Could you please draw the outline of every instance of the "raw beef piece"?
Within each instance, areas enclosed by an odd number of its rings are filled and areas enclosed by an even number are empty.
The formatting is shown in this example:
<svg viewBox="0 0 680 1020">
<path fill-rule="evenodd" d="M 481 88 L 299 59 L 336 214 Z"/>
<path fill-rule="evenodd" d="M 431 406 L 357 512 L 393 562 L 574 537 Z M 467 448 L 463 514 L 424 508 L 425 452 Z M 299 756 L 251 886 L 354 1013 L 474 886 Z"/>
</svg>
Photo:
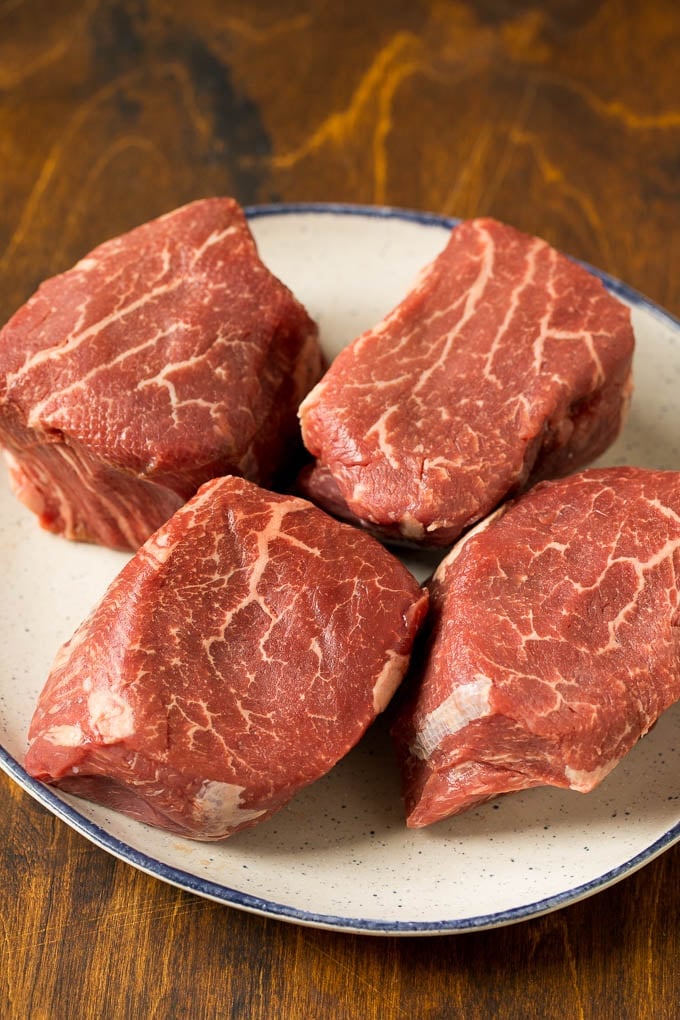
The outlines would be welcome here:
<svg viewBox="0 0 680 1020">
<path fill-rule="evenodd" d="M 503 500 L 541 478 L 565 474 L 600 454 L 618 434 L 628 402 L 634 341 L 628 309 L 606 291 L 600 280 L 538 239 L 489 219 L 468 221 L 455 228 L 444 251 L 421 275 L 413 291 L 378 325 L 347 346 L 301 405 L 303 440 L 317 463 L 300 478 L 302 491 L 331 512 L 356 519 L 387 538 L 425 545 L 446 546 Z"/>
<path fill-rule="evenodd" d="M 369 535 L 334 520 L 305 501 L 264 491 L 243 479 L 228 477 L 206 483 L 131 559 L 91 615 L 58 654 L 31 724 L 26 769 L 38 778 L 152 824 L 198 839 L 215 840 L 268 818 L 299 789 L 327 772 L 357 741 L 391 697 L 407 667 L 413 639 L 427 608 L 427 595 L 401 563 Z"/>
<path fill-rule="evenodd" d="M 290 291 L 263 266 L 241 208 L 230 198 L 199 200 L 101 245 L 69 271 L 45 282 L 0 332 L 0 442 L 5 448 L 14 490 L 48 529 L 66 536 L 134 550 L 208 479 L 219 474 L 238 474 L 269 485 L 299 441 L 297 404 L 322 373 L 316 326 Z"/>
<path fill-rule="evenodd" d="M 425 826 L 504 792 L 548 784 L 586 792 L 595 787 L 680 695 L 680 473 L 628 468 L 587 470 L 562 481 L 544 482 L 482 523 L 449 552 L 431 581 L 432 629 L 411 702 L 401 710 L 393 731 L 402 767 L 408 826 Z"/>
</svg>

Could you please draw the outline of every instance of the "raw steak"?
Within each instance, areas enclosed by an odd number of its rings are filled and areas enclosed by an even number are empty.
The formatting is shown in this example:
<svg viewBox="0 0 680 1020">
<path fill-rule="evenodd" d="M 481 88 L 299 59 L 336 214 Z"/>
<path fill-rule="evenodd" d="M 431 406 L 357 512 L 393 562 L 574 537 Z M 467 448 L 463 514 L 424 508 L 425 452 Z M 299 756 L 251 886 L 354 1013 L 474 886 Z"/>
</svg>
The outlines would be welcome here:
<svg viewBox="0 0 680 1020">
<path fill-rule="evenodd" d="M 680 695 L 680 473 L 628 468 L 587 470 L 562 481 L 544 482 L 472 530 L 443 560 L 431 583 L 432 629 L 413 701 L 402 711 L 393 731 L 402 765 L 408 825 L 425 826 L 504 792 L 547 784 L 586 792 L 595 787 Z"/>
<path fill-rule="evenodd" d="M 327 772 L 356 742 L 391 697 L 407 666 L 413 639 L 426 610 L 427 595 L 401 563 L 369 535 L 334 520 L 305 501 L 267 492 L 240 478 L 227 477 L 206 483 L 131 559 L 91 615 L 59 653 L 32 720 L 26 766 L 31 775 L 150 823 L 197 839 L 216 840 L 268 818 L 299 789 Z"/>
<path fill-rule="evenodd" d="M 356 519 L 389 539 L 445 547 L 503 500 L 539 479 L 569 472 L 600 454 L 618 434 L 628 402 L 634 341 L 628 309 L 606 291 L 600 280 L 543 242 L 489 219 L 467 221 L 454 229 L 443 253 L 423 271 L 414 289 L 380 324 L 360 336 L 343 351 L 301 405 L 302 438 L 317 463 L 300 478 L 302 491 L 331 512 Z"/>
<path fill-rule="evenodd" d="M 290 291 L 263 266 L 241 208 L 230 198 L 199 200 L 101 245 L 69 271 L 45 282 L 0 332 L 0 443 L 5 447 L 13 488 L 46 528 L 69 537 L 134 550 L 208 479 L 219 474 L 238 474 L 269 485 L 299 440 L 297 404 L 322 372 L 316 325 Z"/>
</svg>

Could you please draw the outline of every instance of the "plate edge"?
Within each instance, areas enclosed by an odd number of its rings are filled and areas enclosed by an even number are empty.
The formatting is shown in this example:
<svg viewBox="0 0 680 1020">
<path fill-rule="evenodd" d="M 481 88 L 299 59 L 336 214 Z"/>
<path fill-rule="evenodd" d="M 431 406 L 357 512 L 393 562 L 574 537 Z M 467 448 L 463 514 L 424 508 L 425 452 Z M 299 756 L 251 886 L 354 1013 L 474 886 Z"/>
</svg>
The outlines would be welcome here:
<svg viewBox="0 0 680 1020">
<path fill-rule="evenodd" d="M 604 874 L 581 885 L 535 902 L 495 913 L 446 921 L 394 921 L 350 918 L 308 912 L 215 883 L 161 862 L 119 840 L 79 813 L 47 787 L 30 777 L 18 761 L 0 743 L 0 768 L 37 802 L 97 846 L 151 876 L 228 906 L 300 924 L 357 934 L 394 935 L 431 935 L 483 930 L 520 922 L 572 904 L 608 887 L 628 876 L 680 841 L 680 822 L 639 853 Z M 453 229 L 462 219 L 437 213 L 400 207 L 344 203 L 293 202 L 248 205 L 243 208 L 248 219 L 301 214 L 352 216 L 386 220 L 395 219 L 430 227 Z M 600 279 L 610 291 L 633 306 L 642 308 L 660 322 L 680 332 L 680 320 L 626 283 L 580 259 L 567 256 Z"/>
</svg>

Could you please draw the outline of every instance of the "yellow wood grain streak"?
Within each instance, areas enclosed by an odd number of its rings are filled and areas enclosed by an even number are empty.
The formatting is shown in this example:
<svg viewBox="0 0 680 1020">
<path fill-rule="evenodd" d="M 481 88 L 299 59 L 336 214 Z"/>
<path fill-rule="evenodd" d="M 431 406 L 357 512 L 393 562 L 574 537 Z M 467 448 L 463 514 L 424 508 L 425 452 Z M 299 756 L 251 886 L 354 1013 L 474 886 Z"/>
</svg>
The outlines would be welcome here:
<svg viewBox="0 0 680 1020">
<path fill-rule="evenodd" d="M 10 237 L 4 252 L 0 256 L 0 272 L 8 265 L 28 231 L 31 223 L 52 180 L 57 174 L 63 155 L 70 150 L 75 138 L 91 114 L 102 102 L 116 94 L 123 83 L 128 84 L 139 78 L 142 72 L 139 68 L 126 74 L 118 77 L 92 94 L 87 101 L 80 104 L 74 111 L 47 155 L 36 181 L 23 208 L 17 225 Z"/>
<path fill-rule="evenodd" d="M 608 120 L 616 120 L 631 131 L 650 131 L 675 129 L 680 126 L 680 109 L 675 108 L 649 112 L 648 107 L 654 98 L 641 89 L 636 91 L 635 98 L 638 108 L 634 109 L 620 98 L 606 99 L 574 73 L 567 73 L 542 65 L 553 60 L 553 54 L 545 39 L 545 31 L 548 15 L 544 10 L 537 9 L 519 14 L 501 27 L 499 36 L 508 55 L 512 61 L 522 65 L 527 78 L 543 85 L 551 85 L 579 96 L 598 116 Z M 604 6 L 601 15 L 602 30 L 612 16 L 612 6 Z M 622 6 L 620 21 L 625 21 L 625 5 Z M 680 93 L 675 89 L 674 98 L 680 98 Z M 654 15 L 653 9 L 648 9 L 648 15 Z"/>
<path fill-rule="evenodd" d="M 80 132 L 86 132 L 88 123 L 104 105 L 125 89 L 142 88 L 150 75 L 157 80 L 170 78 L 174 81 L 189 118 L 202 138 L 210 138 L 211 126 L 197 105 L 194 90 L 186 68 L 178 62 L 164 62 L 148 67 L 140 67 L 116 77 L 98 90 L 76 108 L 48 153 L 21 212 L 17 225 L 10 237 L 4 252 L 0 256 L 0 273 L 8 266 L 27 235 L 48 194 L 50 186 L 59 176 L 62 160 L 72 151 Z M 114 139 L 99 155 L 96 161 L 86 171 L 83 183 L 72 190 L 73 198 L 62 236 L 66 236 L 80 214 L 80 207 L 86 204 L 86 191 L 114 158 L 126 149 L 137 148 L 152 153 L 161 161 L 166 161 L 166 157 L 153 139 L 140 134 L 122 136 Z M 58 246 L 54 249 L 58 256 Z"/>
<path fill-rule="evenodd" d="M 573 74 L 529 64 L 525 69 L 526 81 L 533 83 L 534 90 L 553 88 L 579 98 L 595 114 L 602 119 L 618 121 L 620 125 L 631 131 L 659 131 L 672 130 L 680 127 L 680 109 L 673 107 L 650 112 L 644 107 L 654 100 L 641 91 L 637 97 L 639 109 L 633 109 L 630 104 L 620 99 L 606 99 L 594 88 Z"/>
<path fill-rule="evenodd" d="M 84 180 L 80 183 L 71 203 L 57 242 L 54 247 L 54 262 L 59 265 L 63 260 L 63 248 L 75 225 L 82 216 L 86 215 L 89 200 L 100 178 L 104 176 L 109 165 L 123 153 L 135 150 L 142 151 L 169 171 L 170 169 L 167 158 L 161 149 L 152 139 L 136 135 L 124 135 L 115 139 L 104 148 L 93 163 L 87 169 Z"/>
<path fill-rule="evenodd" d="M 88 19 L 97 6 L 97 0 L 87 0 L 79 11 L 74 12 L 72 21 L 61 26 L 61 33 L 56 41 L 47 45 L 36 55 L 28 60 L 24 57 L 17 67 L 9 66 L 6 59 L 0 61 L 0 89 L 14 89 L 38 72 L 61 60 L 77 38 L 81 34 Z M 22 5 L 22 0 L 0 7 L 0 18 L 16 11 Z M 8 35 L 11 39 L 11 26 Z M 36 40 L 41 39 L 38 32 Z M 3 34 L 0 26 L 0 35 Z"/>
<path fill-rule="evenodd" d="M 58 41 L 31 60 L 24 63 L 18 71 L 5 65 L 0 64 L 0 89 L 7 90 L 15 88 L 34 74 L 48 65 L 61 59 L 69 47 L 70 43 L 69 38 L 61 37 Z"/>
<path fill-rule="evenodd" d="M 387 197 L 388 166 L 387 143 L 392 127 L 392 109 L 395 96 L 402 82 L 423 70 L 423 60 L 418 56 L 417 58 L 400 62 L 386 74 L 378 90 L 377 101 L 377 116 L 374 132 L 373 154 L 374 172 L 374 200 L 380 204 L 384 204 Z M 417 144 L 415 137 L 412 143 Z"/>
<path fill-rule="evenodd" d="M 360 984 L 368 1002 L 374 1002 L 386 1010 L 389 1001 L 389 1016 L 394 1018 L 401 1017 L 409 1017 L 413 1014 L 410 1009 L 395 1002 L 387 989 L 369 980 L 357 965 L 351 954 L 344 952 L 344 947 L 339 945 L 339 953 L 324 948 L 321 939 L 309 936 L 301 930 L 298 939 L 299 967 L 309 966 L 310 953 L 312 953 L 330 966 L 324 968 L 325 972 L 332 974 L 335 982 L 343 985 L 349 990 L 349 994 L 356 998 L 356 984 Z M 339 977 L 345 974 L 345 980 L 340 982 Z"/>
<path fill-rule="evenodd" d="M 287 152 L 275 154 L 269 162 L 276 169 L 289 169 L 328 144 L 339 148 L 355 145 L 357 132 L 364 119 L 372 120 L 374 191 L 374 202 L 384 201 L 386 190 L 387 166 L 386 142 L 391 126 L 391 111 L 395 93 L 404 80 L 416 73 L 426 71 L 427 65 L 421 40 L 409 32 L 397 32 L 379 52 L 360 79 L 346 108 L 328 115 L 301 144 Z"/>
<path fill-rule="evenodd" d="M 136 906 L 132 912 L 128 905 L 113 909 L 109 907 L 88 917 L 68 917 L 61 921 L 21 931 L 18 940 L 10 931 L 5 932 L 6 943 L 18 954 L 41 947 L 58 944 L 81 943 L 103 933 L 108 938 L 117 937 L 129 930 L 154 922 L 167 919 L 171 924 L 181 914 L 194 914 L 222 909 L 217 905 L 197 898 L 189 901 L 179 899 L 170 904 L 153 904 L 146 906 Z"/>
<path fill-rule="evenodd" d="M 654 965 L 655 957 L 655 949 L 659 941 L 659 936 L 656 929 L 659 915 L 659 900 L 661 884 L 658 877 L 659 872 L 656 872 L 654 881 L 652 886 L 653 894 L 647 907 L 646 916 L 653 919 L 652 924 L 648 922 L 646 930 L 646 952 L 647 958 L 646 975 L 647 1003 L 653 1004 L 655 1000 L 655 978 L 657 978 Z"/>
<path fill-rule="evenodd" d="M 0 910 L 0 925 L 1 929 L 0 948 L 0 1005 L 3 1000 L 3 994 L 10 1002 L 14 997 L 13 975 L 21 971 L 17 965 L 15 952 L 13 953 L 11 924 L 4 912 Z"/>
<path fill-rule="evenodd" d="M 471 209 L 478 211 L 484 209 L 479 192 L 486 179 L 483 171 L 489 154 L 494 133 L 490 127 L 484 125 L 479 128 L 474 144 L 466 153 L 463 159 L 459 161 L 454 184 L 441 201 L 440 208 L 442 213 L 452 215 L 463 215 L 462 210 Z"/>
<path fill-rule="evenodd" d="M 652 113 L 634 110 L 620 99 L 607 100 L 598 95 L 596 91 L 576 79 L 570 78 L 565 82 L 562 78 L 558 82 L 578 96 L 601 118 L 618 120 L 625 128 L 634 131 L 645 131 L 670 130 L 680 127 L 680 109 L 671 108 Z M 543 72 L 540 76 L 544 82 L 554 82 L 557 76 Z M 640 102 L 646 102 L 646 97 L 642 93 Z"/>
<path fill-rule="evenodd" d="M 564 914 L 556 915 L 558 927 L 562 937 L 565 958 L 567 963 L 570 982 L 574 992 L 577 1020 L 586 1020 L 581 991 L 579 977 L 579 972 L 570 938 L 567 920 Z"/>
<path fill-rule="evenodd" d="M 526 83 L 522 97 L 518 107 L 516 116 L 506 136 L 506 141 L 492 173 L 481 175 L 488 183 L 484 189 L 480 201 L 480 207 L 484 210 L 489 208 L 495 198 L 508 171 L 516 151 L 517 140 L 524 133 L 537 92 L 536 82 L 530 79 Z"/>
<path fill-rule="evenodd" d="M 308 14 L 301 14 L 269 23 L 263 28 L 256 27 L 250 22 L 244 19 L 228 15 L 215 17 L 214 22 L 215 28 L 225 30 L 244 39 L 249 43 L 257 45 L 264 43 L 270 43 L 273 38 L 288 34 L 305 31 L 310 27 L 313 18 Z"/>
<path fill-rule="evenodd" d="M 510 138 L 516 146 L 526 146 L 531 152 L 535 163 L 545 183 L 560 192 L 563 198 L 571 198 L 581 211 L 597 239 L 607 263 L 613 262 L 613 255 L 607 232 L 604 227 L 593 198 L 570 181 L 563 170 L 548 158 L 542 139 L 538 135 L 523 128 L 513 127 L 510 131 Z"/>
</svg>

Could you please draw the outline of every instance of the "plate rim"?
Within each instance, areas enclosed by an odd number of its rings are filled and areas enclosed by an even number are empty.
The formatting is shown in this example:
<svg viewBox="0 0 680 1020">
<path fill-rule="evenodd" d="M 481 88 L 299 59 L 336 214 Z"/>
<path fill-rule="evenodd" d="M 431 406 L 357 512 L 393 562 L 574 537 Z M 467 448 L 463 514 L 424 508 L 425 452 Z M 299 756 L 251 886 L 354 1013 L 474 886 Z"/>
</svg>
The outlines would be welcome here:
<svg viewBox="0 0 680 1020">
<path fill-rule="evenodd" d="M 461 918 L 423 921 L 373 918 L 361 918 L 314 912 L 235 889 L 161 862 L 146 852 L 135 849 L 80 813 L 51 789 L 29 775 L 15 758 L 0 743 L 0 768 L 25 791 L 53 814 L 91 842 L 123 862 L 157 879 L 213 901 L 252 913 L 312 927 L 358 934 L 389 935 L 441 935 L 493 929 L 528 920 L 576 903 L 608 888 L 637 871 L 680 841 L 680 821 L 656 840 L 627 860 L 589 881 L 535 901 L 500 911 Z"/>
<path fill-rule="evenodd" d="M 460 918 L 435 920 L 409 920 L 353 917 L 315 912 L 265 898 L 207 879 L 160 861 L 147 852 L 137 850 L 79 812 L 47 786 L 34 779 L 0 742 L 0 768 L 35 800 L 85 838 L 123 862 L 157 879 L 218 903 L 262 916 L 323 929 L 358 934 L 381 935 L 441 935 L 493 929 L 543 915 L 580 901 L 615 884 L 634 873 L 680 841 L 680 820 L 650 844 L 630 858 L 590 880 L 544 898 L 500 911 Z M 327 202 L 291 202 L 248 205 L 243 207 L 248 220 L 295 215 L 324 215 L 394 220 L 450 230 L 461 222 L 461 218 L 396 206 Z M 640 308 L 671 330 L 680 332 L 680 319 L 614 276 L 580 259 L 568 256 L 601 280 L 609 291 L 635 308 Z"/>
<path fill-rule="evenodd" d="M 379 219 L 396 219 L 423 225 L 451 229 L 463 222 L 463 218 L 398 206 L 335 202 L 275 202 L 243 206 L 247 219 L 254 220 L 268 216 L 306 214 L 352 216 Z M 612 293 L 633 305 L 641 307 L 656 318 L 680 330 L 680 319 L 666 309 L 614 275 L 603 270 L 586 261 L 560 249 L 560 252 L 599 278 Z"/>
</svg>

